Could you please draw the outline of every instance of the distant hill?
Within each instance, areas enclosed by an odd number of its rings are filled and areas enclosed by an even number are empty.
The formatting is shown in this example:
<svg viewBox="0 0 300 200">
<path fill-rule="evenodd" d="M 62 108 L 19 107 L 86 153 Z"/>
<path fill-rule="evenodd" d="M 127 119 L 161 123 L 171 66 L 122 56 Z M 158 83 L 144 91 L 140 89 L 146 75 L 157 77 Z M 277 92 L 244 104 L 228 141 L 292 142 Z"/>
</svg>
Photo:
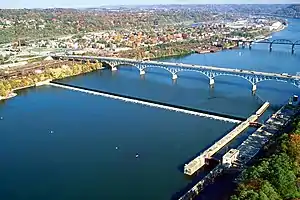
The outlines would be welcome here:
<svg viewBox="0 0 300 200">
<path fill-rule="evenodd" d="M 300 4 L 292 4 L 294 5 L 290 5 L 285 8 L 280 9 L 275 12 L 274 14 L 279 15 L 285 16 L 287 17 L 300 18 Z"/>
</svg>

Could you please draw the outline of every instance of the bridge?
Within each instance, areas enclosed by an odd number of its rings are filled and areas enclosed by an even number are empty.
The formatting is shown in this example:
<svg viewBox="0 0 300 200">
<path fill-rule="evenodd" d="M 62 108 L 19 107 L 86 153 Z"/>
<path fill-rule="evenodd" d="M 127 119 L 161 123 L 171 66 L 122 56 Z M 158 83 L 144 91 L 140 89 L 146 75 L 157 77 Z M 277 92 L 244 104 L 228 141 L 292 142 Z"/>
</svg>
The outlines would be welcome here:
<svg viewBox="0 0 300 200">
<path fill-rule="evenodd" d="M 300 47 L 300 40 L 294 41 L 293 41 L 286 39 L 279 39 L 271 40 L 267 39 L 263 40 L 246 40 L 231 38 L 227 38 L 227 40 L 232 41 L 239 42 L 237 43 L 241 42 L 243 43 L 243 47 L 246 43 L 249 43 L 249 47 L 251 50 L 253 42 L 254 43 L 258 43 L 269 44 L 269 50 L 272 51 L 273 45 L 277 44 L 284 45 L 290 45 L 292 49 L 292 54 L 296 53 L 295 52 L 295 46 L 299 45 Z"/>
<path fill-rule="evenodd" d="M 167 62 L 138 60 L 125 58 L 109 57 L 82 56 L 68 55 L 50 55 L 55 59 L 81 61 L 99 62 L 108 64 L 113 72 L 114 71 L 117 70 L 117 66 L 123 65 L 127 65 L 135 67 L 139 70 L 140 75 L 145 75 L 145 74 L 149 68 L 159 68 L 169 72 L 173 80 L 177 79 L 181 72 L 193 72 L 198 73 L 202 75 L 209 80 L 209 84 L 212 88 L 215 83 L 215 78 L 221 76 L 228 76 L 239 77 L 249 82 L 252 86 L 252 90 L 254 93 L 257 89 L 257 84 L 266 81 L 279 81 L 288 83 L 293 85 L 298 88 L 300 87 L 300 76 L 296 75 L 291 75 L 284 73 L 280 74 L 278 73 L 262 72 L 247 70 L 238 69 L 224 68 L 209 66 L 204 66 L 191 64 L 177 63 Z"/>
</svg>

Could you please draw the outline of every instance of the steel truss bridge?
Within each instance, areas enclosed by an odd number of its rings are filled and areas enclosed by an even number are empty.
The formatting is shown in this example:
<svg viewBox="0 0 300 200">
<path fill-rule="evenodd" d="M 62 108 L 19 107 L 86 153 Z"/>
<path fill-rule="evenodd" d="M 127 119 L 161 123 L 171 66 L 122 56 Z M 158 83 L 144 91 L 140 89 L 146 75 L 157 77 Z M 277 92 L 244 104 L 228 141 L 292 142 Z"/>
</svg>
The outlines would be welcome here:
<svg viewBox="0 0 300 200">
<path fill-rule="evenodd" d="M 300 47 L 300 40 L 294 41 L 293 41 L 286 39 L 281 39 L 269 40 L 269 39 L 258 41 L 251 40 L 247 40 L 235 39 L 227 38 L 227 40 L 231 41 L 242 42 L 244 47 L 245 43 L 249 43 L 249 48 L 251 49 L 253 43 L 258 43 L 269 44 L 269 50 L 272 51 L 273 45 L 277 44 L 284 45 L 290 45 L 292 50 L 292 54 L 295 53 L 295 46 L 299 45 Z"/>
<path fill-rule="evenodd" d="M 141 76 L 145 74 L 149 68 L 159 68 L 168 72 L 169 72 L 173 80 L 177 79 L 181 72 L 193 72 L 198 73 L 202 75 L 208 79 L 210 86 L 214 86 L 215 78 L 221 76 L 228 76 L 239 77 L 249 82 L 252 86 L 252 91 L 255 92 L 257 88 L 257 84 L 266 81 L 276 81 L 285 82 L 293 85 L 300 89 L 300 76 L 296 75 L 290 75 L 285 73 L 279 74 L 278 73 L 262 72 L 247 70 L 238 69 L 224 68 L 209 66 L 205 66 L 189 64 L 167 62 L 139 60 L 123 58 L 109 57 L 80 56 L 70 55 L 50 55 L 55 59 L 77 61 L 81 61 L 98 62 L 105 63 L 110 66 L 111 70 L 113 71 L 117 70 L 117 66 L 126 65 L 136 67 L 139 71 Z"/>
</svg>

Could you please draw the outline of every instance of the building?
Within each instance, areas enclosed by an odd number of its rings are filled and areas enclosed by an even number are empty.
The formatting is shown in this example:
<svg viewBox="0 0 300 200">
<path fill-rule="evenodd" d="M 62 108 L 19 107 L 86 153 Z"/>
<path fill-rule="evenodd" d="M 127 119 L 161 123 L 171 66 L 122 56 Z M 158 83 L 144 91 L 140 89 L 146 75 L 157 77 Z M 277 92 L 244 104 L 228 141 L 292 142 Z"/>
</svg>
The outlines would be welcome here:
<svg viewBox="0 0 300 200">
<path fill-rule="evenodd" d="M 222 164 L 228 167 L 231 167 L 233 162 L 236 161 L 239 154 L 239 150 L 235 149 L 232 149 L 226 153 L 223 157 L 222 160 Z"/>
</svg>

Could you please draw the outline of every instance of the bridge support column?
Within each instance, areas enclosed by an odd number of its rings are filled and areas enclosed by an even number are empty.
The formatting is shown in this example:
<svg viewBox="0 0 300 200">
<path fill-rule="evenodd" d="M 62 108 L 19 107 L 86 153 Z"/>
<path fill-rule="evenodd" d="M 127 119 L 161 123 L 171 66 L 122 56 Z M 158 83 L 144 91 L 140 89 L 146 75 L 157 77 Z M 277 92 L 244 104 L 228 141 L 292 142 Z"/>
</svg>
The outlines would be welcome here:
<svg viewBox="0 0 300 200">
<path fill-rule="evenodd" d="M 250 42 L 249 47 L 250 51 L 252 48 L 252 42 Z"/>
<path fill-rule="evenodd" d="M 142 75 L 140 76 L 145 75 L 145 71 L 144 70 L 140 70 L 140 75 Z"/>
<path fill-rule="evenodd" d="M 293 47 L 292 49 L 292 54 L 296 53 L 295 52 L 295 49 Z"/>
<path fill-rule="evenodd" d="M 177 74 L 173 74 L 172 77 L 173 80 L 176 80 L 178 78 Z"/>
<path fill-rule="evenodd" d="M 257 85 L 255 84 L 253 84 L 252 87 L 252 92 L 254 95 L 257 89 Z"/>
<path fill-rule="evenodd" d="M 112 70 L 113 71 L 117 71 L 117 67 L 112 67 L 111 71 Z"/>
<path fill-rule="evenodd" d="M 210 78 L 209 83 L 210 87 L 213 88 L 215 83 L 215 82 L 213 78 Z"/>
<path fill-rule="evenodd" d="M 242 48 L 245 48 L 245 44 L 246 45 L 244 41 L 242 44 Z"/>
</svg>

